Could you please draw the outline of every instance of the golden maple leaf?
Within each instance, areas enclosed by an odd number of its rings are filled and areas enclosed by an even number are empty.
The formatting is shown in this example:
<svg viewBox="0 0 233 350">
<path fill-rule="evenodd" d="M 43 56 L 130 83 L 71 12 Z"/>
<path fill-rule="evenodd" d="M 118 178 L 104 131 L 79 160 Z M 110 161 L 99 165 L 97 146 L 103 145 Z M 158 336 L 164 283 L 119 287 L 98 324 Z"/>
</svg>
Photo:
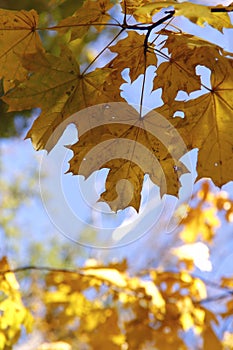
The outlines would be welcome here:
<svg viewBox="0 0 233 350">
<path fill-rule="evenodd" d="M 125 208 L 130 205 L 139 210 L 143 180 L 145 174 L 149 174 L 152 181 L 160 187 L 161 195 L 168 193 L 173 195 L 177 195 L 180 187 L 179 177 L 188 171 L 184 165 L 178 160 L 186 151 L 184 144 L 179 142 L 179 136 L 176 132 L 175 128 L 160 115 L 154 112 L 148 113 L 145 117 L 141 118 L 137 111 L 125 103 L 115 103 L 107 105 L 101 105 L 90 108 L 79 114 L 74 122 L 77 126 L 79 133 L 79 139 L 77 143 L 69 147 L 74 153 L 73 157 L 70 161 L 70 172 L 88 177 L 95 171 L 104 168 L 110 169 L 106 182 L 106 191 L 101 195 L 101 199 L 107 202 L 114 211 Z"/>
<path fill-rule="evenodd" d="M 61 33 L 65 33 L 70 30 L 71 32 L 71 36 L 70 40 L 74 40 L 82 37 L 86 34 L 92 24 L 99 31 L 103 30 L 106 23 L 108 23 L 111 18 L 108 12 L 115 4 L 109 0 L 94 1 L 92 0 L 86 0 L 83 4 L 83 6 L 76 11 L 72 16 L 66 18 L 59 22 L 57 26 L 52 28 L 56 30 Z"/>
<path fill-rule="evenodd" d="M 27 11 L 24 10 L 20 11 L 13 11 L 0 9 L 0 45 L 1 49 L 0 60 L 0 77 L 4 79 L 4 90 L 6 91 L 14 85 L 14 81 L 21 81 L 25 79 L 27 75 L 27 70 L 22 66 L 21 61 L 22 56 L 26 54 L 34 54 L 36 55 L 39 50 L 43 50 L 40 38 L 36 30 L 38 22 L 38 15 L 35 10 Z"/>
<path fill-rule="evenodd" d="M 171 1 L 157 1 L 153 3 L 144 5 L 144 6 L 138 8 L 133 14 L 138 21 L 148 22 L 151 23 L 153 15 L 165 8 L 172 6 L 175 10 L 174 16 L 183 16 L 187 18 L 194 23 L 202 26 L 206 23 L 221 31 L 224 28 L 232 28 L 232 24 L 229 16 L 227 13 L 215 12 L 212 11 L 213 7 L 186 2 L 179 3 L 175 0 Z"/>
<path fill-rule="evenodd" d="M 61 53 L 60 57 L 55 56 L 41 52 L 35 56 L 31 55 L 25 56 L 25 66 L 31 71 L 35 72 L 26 83 L 20 84 L 17 88 L 5 95 L 3 100 L 11 105 L 9 111 L 15 110 L 15 111 L 38 107 L 42 109 L 42 113 L 36 120 L 26 136 L 31 138 L 34 146 L 37 150 L 44 149 L 51 150 L 57 142 L 69 122 L 62 123 L 68 118 L 78 111 L 95 104 L 117 100 L 121 100 L 119 88 L 123 80 L 119 81 L 114 81 L 113 90 L 111 74 L 115 72 L 110 68 L 102 69 L 98 69 L 84 75 L 80 73 L 79 67 L 71 51 L 66 48 Z"/>
<path fill-rule="evenodd" d="M 147 4 L 150 3 L 150 0 L 124 0 L 122 5 L 122 9 L 124 13 L 128 15 L 132 15 L 138 8 Z"/>
<path fill-rule="evenodd" d="M 170 56 L 164 55 L 162 50 L 161 53 L 167 61 L 160 64 L 156 71 L 156 76 L 154 80 L 153 87 L 155 90 L 162 87 L 162 97 L 164 102 L 169 105 L 173 104 L 177 94 L 180 90 L 187 92 L 188 94 L 201 88 L 200 76 L 196 74 L 196 67 L 199 65 L 204 65 L 210 68 L 215 64 L 215 59 L 220 57 L 219 51 L 219 47 L 199 38 L 195 36 L 183 33 L 174 33 L 164 29 L 161 33 L 167 36 L 167 38 L 162 48 L 162 49 L 167 48 L 169 52 Z"/>
<path fill-rule="evenodd" d="M 198 175 L 198 179 L 205 177 L 210 177 L 217 186 L 221 186 L 232 180 L 233 166 L 233 141 L 232 137 L 233 133 L 233 103 L 232 99 L 233 87 L 233 78 L 232 76 L 233 62 L 225 57 L 221 57 L 215 61 L 215 65 L 212 67 L 211 82 L 211 88 L 209 92 L 195 99 L 184 102 L 178 102 L 174 104 L 175 108 L 185 113 L 185 118 L 181 120 L 176 126 L 181 136 L 184 140 L 188 149 L 199 148 L 197 169 Z"/>
<path fill-rule="evenodd" d="M 157 66 L 157 57 L 153 51 L 154 45 L 149 43 L 147 45 L 151 45 L 149 50 L 145 50 L 145 35 L 141 35 L 136 32 L 129 32 L 127 37 L 117 42 L 117 44 L 108 48 L 114 53 L 118 53 L 116 57 L 111 62 L 112 67 L 117 69 L 121 71 L 126 68 L 126 67 L 130 69 L 130 75 L 131 81 L 135 81 L 140 74 L 144 74 L 147 67 L 151 65 Z"/>
</svg>

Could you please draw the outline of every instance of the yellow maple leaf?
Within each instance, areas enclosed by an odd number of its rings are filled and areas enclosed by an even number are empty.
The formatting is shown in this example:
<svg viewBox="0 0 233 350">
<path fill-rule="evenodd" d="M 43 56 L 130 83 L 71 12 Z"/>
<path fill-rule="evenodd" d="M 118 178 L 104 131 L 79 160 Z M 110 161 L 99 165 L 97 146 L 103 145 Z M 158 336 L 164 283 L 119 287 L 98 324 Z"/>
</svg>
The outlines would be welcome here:
<svg viewBox="0 0 233 350">
<path fill-rule="evenodd" d="M 118 313 L 116 309 L 108 307 L 106 307 L 105 312 L 102 313 L 105 315 L 105 319 L 97 325 L 96 329 L 92 331 L 89 341 L 90 346 L 94 349 L 94 348 L 99 349 L 118 350 L 122 349 L 122 345 L 125 339 L 122 335 L 119 325 L 118 317 Z M 105 337 L 100 337 L 99 334 L 105 334 Z"/>
<path fill-rule="evenodd" d="M 117 44 L 108 48 L 113 52 L 119 53 L 111 62 L 112 67 L 120 70 L 121 71 L 125 69 L 126 67 L 130 69 L 130 75 L 131 81 L 135 81 L 140 74 L 144 74 L 147 67 L 151 65 L 157 66 L 157 57 L 153 51 L 154 45 L 149 43 L 150 49 L 145 52 L 145 44 L 144 46 L 145 39 L 145 35 L 141 35 L 136 32 L 129 32 L 127 37 L 117 42 Z"/>
<path fill-rule="evenodd" d="M 106 190 L 101 195 L 99 201 L 103 201 L 108 203 L 112 210 L 115 211 L 131 206 L 135 208 L 138 212 L 140 206 L 142 186 L 143 186 L 144 174 L 142 170 L 138 165 L 131 161 L 128 161 L 124 159 L 115 159 L 103 164 L 103 168 L 110 168 L 107 178 L 106 183 Z"/>
<path fill-rule="evenodd" d="M 100 105 L 85 111 L 85 117 L 81 114 L 75 122 L 79 131 L 79 138 L 78 142 L 69 147 L 74 153 L 73 158 L 69 161 L 70 165 L 69 171 L 75 174 L 83 175 L 86 178 L 91 175 L 94 171 L 104 168 L 110 168 L 106 183 L 106 191 L 101 195 L 101 199 L 107 202 L 114 211 L 119 210 L 131 205 L 137 210 L 139 209 L 143 179 L 145 174 L 149 174 L 152 181 L 159 186 L 161 195 L 166 193 L 177 195 L 180 187 L 179 179 L 181 175 L 188 172 L 183 163 L 179 161 L 182 155 L 185 150 L 182 145 L 178 148 L 179 140 L 179 136 L 171 126 L 158 113 L 152 112 L 141 118 L 139 114 L 136 110 L 124 103 L 112 103 L 106 110 L 106 105 Z"/>
<path fill-rule="evenodd" d="M 206 23 L 221 31 L 224 28 L 232 28 L 231 20 L 227 13 L 215 12 L 212 11 L 213 7 L 191 3 L 192 2 L 185 2 L 179 3 L 175 0 L 171 1 L 156 1 L 155 3 L 147 4 L 137 9 L 134 13 L 134 15 L 137 19 L 137 20 L 149 22 L 150 23 L 154 14 L 167 7 L 172 6 L 175 10 L 174 16 L 184 16 L 194 23 L 198 24 L 198 25 L 202 26 Z"/>
<path fill-rule="evenodd" d="M 233 84 L 232 70 L 233 66 L 232 61 L 226 58 L 222 57 L 215 61 L 215 65 L 212 67 L 211 84 L 212 86 L 208 93 L 201 96 L 196 99 L 185 102 L 177 102 L 176 109 L 185 112 L 185 118 L 181 120 L 176 126 L 186 144 L 188 149 L 199 148 L 197 169 L 198 175 L 198 179 L 205 177 L 210 177 L 217 186 L 221 186 L 232 180 L 233 164 L 233 152 L 232 154 L 233 141 L 232 137 L 233 133 L 233 104 L 232 100 Z"/>
<path fill-rule="evenodd" d="M 57 142 L 69 122 L 62 123 L 69 117 L 80 110 L 95 104 L 117 100 L 123 100 L 120 96 L 119 85 L 123 81 L 114 81 L 114 90 L 111 86 L 111 74 L 113 71 L 111 68 L 99 69 L 84 75 L 80 73 L 79 67 L 71 51 L 64 48 L 59 57 L 41 52 L 35 56 L 31 55 L 25 56 L 25 64 L 29 70 L 35 72 L 26 83 L 21 84 L 3 98 L 10 106 L 9 111 L 16 110 L 14 111 L 40 107 L 42 111 L 41 115 L 37 118 L 27 136 L 31 138 L 34 146 L 37 150 L 44 149 L 51 150 Z"/>
<path fill-rule="evenodd" d="M 107 0 L 100 0 L 96 1 L 92 0 L 86 0 L 83 4 L 83 6 L 76 11 L 73 15 L 60 21 L 58 25 L 52 28 L 56 30 L 61 33 L 65 33 L 70 30 L 71 34 L 70 40 L 74 40 L 82 37 L 86 34 L 89 29 L 91 25 L 94 25 L 97 30 L 100 31 L 104 29 L 104 24 L 108 23 L 111 18 L 108 12 L 114 5 L 113 1 Z"/>
<path fill-rule="evenodd" d="M 201 88 L 200 76 L 196 74 L 196 67 L 199 65 L 204 65 L 210 68 L 214 66 L 216 59 L 220 57 L 219 51 L 219 47 L 192 35 L 171 32 L 167 30 L 162 30 L 161 33 L 167 36 L 167 38 L 162 48 L 162 49 L 167 48 L 169 52 L 170 56 L 164 55 L 164 57 L 167 61 L 160 64 L 156 71 L 156 76 L 154 80 L 153 87 L 155 90 L 162 87 L 162 97 L 165 104 L 173 105 L 177 94 L 180 90 L 187 92 L 188 94 Z M 164 54 L 162 50 L 160 54 Z"/>
<path fill-rule="evenodd" d="M 150 3 L 150 0 L 124 0 L 122 6 L 122 10 L 125 14 L 130 15 L 131 15 L 140 7 Z"/>
<path fill-rule="evenodd" d="M 36 30 L 38 22 L 38 15 L 35 10 L 27 11 L 24 10 L 20 11 L 13 11 L 0 9 L 0 45 L 1 49 L 0 60 L 0 77 L 4 79 L 4 90 L 6 91 L 13 86 L 13 81 L 21 81 L 25 79 L 27 75 L 27 70 L 22 66 L 21 59 L 25 54 L 36 54 L 39 50 L 43 50 L 40 38 Z"/>
</svg>

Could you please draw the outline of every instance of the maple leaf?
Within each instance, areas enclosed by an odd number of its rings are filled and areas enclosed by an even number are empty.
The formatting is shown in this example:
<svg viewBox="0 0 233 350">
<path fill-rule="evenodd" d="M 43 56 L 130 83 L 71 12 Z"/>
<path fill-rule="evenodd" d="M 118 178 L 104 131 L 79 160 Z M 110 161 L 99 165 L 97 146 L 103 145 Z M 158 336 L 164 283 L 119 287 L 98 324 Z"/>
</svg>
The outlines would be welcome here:
<svg viewBox="0 0 233 350">
<path fill-rule="evenodd" d="M 24 54 L 36 54 L 39 50 L 43 50 L 40 38 L 36 31 L 38 20 L 38 15 L 35 10 L 27 11 L 24 10 L 20 11 L 13 11 L 0 9 L 0 44 L 1 48 L 0 61 L 0 77 L 4 79 L 4 90 L 7 91 L 14 85 L 14 81 L 23 81 L 27 76 L 27 70 L 22 66 L 21 59 Z"/>
<path fill-rule="evenodd" d="M 131 206 L 135 208 L 138 212 L 140 206 L 141 200 L 141 194 L 143 183 L 144 177 L 144 173 L 140 167 L 132 161 L 128 161 L 123 159 L 115 159 L 112 161 L 106 162 L 103 166 L 103 168 L 110 168 L 107 178 L 106 185 L 106 190 L 101 195 L 99 201 L 102 201 L 108 203 L 112 210 L 115 211 Z"/>
<path fill-rule="evenodd" d="M 130 15 L 131 15 L 140 7 L 150 3 L 150 0 L 124 0 L 122 3 L 122 9 L 125 14 Z"/>
<path fill-rule="evenodd" d="M 216 60 L 212 69 L 211 80 L 211 90 L 207 93 L 193 100 L 185 102 L 177 102 L 176 109 L 184 112 L 185 116 L 176 127 L 187 145 L 188 149 L 199 148 L 197 169 L 198 175 L 198 179 L 205 177 L 210 177 L 217 186 L 221 186 L 232 180 L 233 165 L 233 155 L 232 151 L 233 147 L 232 137 L 233 133 L 233 121 L 232 117 L 233 109 L 232 95 L 233 89 L 233 81 L 232 72 L 233 62 L 223 56 L 221 59 Z"/>
<path fill-rule="evenodd" d="M 218 60 L 224 52 L 222 48 L 217 45 L 193 35 L 185 33 L 172 32 L 165 29 L 160 32 L 168 37 L 164 43 L 163 48 L 167 48 L 172 57 L 172 53 L 176 55 L 180 58 L 182 51 L 186 62 L 186 71 L 193 72 L 191 68 L 195 65 L 203 65 L 211 69 L 214 65 L 217 58 Z M 229 55 L 228 51 L 225 55 Z"/>
<path fill-rule="evenodd" d="M 37 150 L 44 149 L 51 150 L 57 142 L 65 128 L 70 121 L 62 124 L 65 120 L 75 113 L 82 109 L 95 104 L 117 100 L 121 100 L 119 88 L 123 80 L 114 82 L 114 89 L 110 88 L 108 93 L 108 86 L 112 84 L 111 74 L 113 70 L 109 68 L 103 69 L 96 69 L 95 71 L 82 75 L 78 65 L 70 50 L 64 48 L 59 57 L 41 52 L 35 56 L 31 55 L 25 56 L 25 66 L 30 70 L 35 72 L 27 82 L 20 84 L 17 88 L 5 95 L 6 96 L 2 99 L 11 105 L 9 111 L 15 110 L 16 111 L 38 107 L 42 109 L 42 113 L 36 120 L 26 136 L 31 138 L 34 146 Z"/>
<path fill-rule="evenodd" d="M 204 64 L 210 68 L 215 64 L 215 59 L 220 56 L 219 52 L 220 48 L 206 41 L 192 35 L 182 33 L 174 33 L 164 29 L 160 34 L 165 34 L 167 37 L 162 49 L 167 48 L 171 57 L 161 53 L 168 62 L 162 62 L 156 70 L 156 76 L 153 85 L 154 90 L 162 87 L 162 97 L 165 104 L 172 105 L 176 97 L 177 93 L 181 90 L 187 92 L 188 94 L 201 88 L 200 76 L 196 74 L 196 66 Z"/>
<path fill-rule="evenodd" d="M 183 16 L 187 18 L 191 21 L 201 26 L 206 23 L 221 31 L 224 28 L 232 28 L 231 20 L 227 13 L 213 12 L 214 7 L 196 4 L 189 2 L 176 3 L 178 2 L 174 0 L 172 1 L 157 1 L 153 3 L 139 7 L 134 13 L 134 15 L 138 21 L 145 21 L 151 23 L 153 15 L 165 8 L 172 6 L 175 10 L 174 16 Z"/>
<path fill-rule="evenodd" d="M 177 195 L 180 187 L 179 177 L 187 171 L 186 167 L 178 160 L 185 152 L 184 144 L 178 147 L 179 141 L 179 137 L 171 126 L 171 124 L 166 124 L 165 119 L 154 112 L 147 114 L 145 117 L 141 118 L 136 110 L 124 103 L 115 103 L 110 105 L 106 110 L 106 105 L 101 105 L 89 110 L 85 111 L 85 118 L 81 113 L 78 120 L 74 121 L 77 126 L 79 133 L 79 139 L 77 143 L 68 147 L 75 153 L 69 162 L 70 164 L 69 172 L 87 177 L 91 175 L 94 171 L 104 168 L 110 168 L 106 183 L 106 191 L 101 195 L 101 199 L 107 202 L 114 211 L 121 209 L 131 205 L 138 211 L 140 203 L 143 180 L 145 174 L 149 174 L 152 181 L 160 187 L 161 196 L 166 193 Z"/>
<path fill-rule="evenodd" d="M 83 37 L 87 33 L 91 25 L 95 26 L 96 30 L 102 31 L 105 25 L 104 24 L 108 23 L 111 17 L 108 12 L 115 4 L 109 0 L 101 0 L 97 1 L 91 0 L 86 0 L 83 4 L 83 6 L 76 11 L 73 15 L 60 21 L 58 25 L 52 28 L 61 33 L 65 33 L 70 30 L 71 32 L 71 36 L 70 40 L 74 40 Z"/>
<path fill-rule="evenodd" d="M 145 35 L 141 35 L 136 32 L 129 32 L 127 37 L 117 42 L 117 44 L 108 48 L 113 52 L 118 53 L 116 57 L 111 62 L 111 66 L 121 71 L 126 68 L 130 68 L 130 75 L 131 81 L 135 81 L 140 74 L 144 74 L 147 67 L 151 65 L 157 66 L 157 57 L 153 51 L 154 45 L 149 43 L 150 47 L 150 50 L 145 51 Z"/>
</svg>

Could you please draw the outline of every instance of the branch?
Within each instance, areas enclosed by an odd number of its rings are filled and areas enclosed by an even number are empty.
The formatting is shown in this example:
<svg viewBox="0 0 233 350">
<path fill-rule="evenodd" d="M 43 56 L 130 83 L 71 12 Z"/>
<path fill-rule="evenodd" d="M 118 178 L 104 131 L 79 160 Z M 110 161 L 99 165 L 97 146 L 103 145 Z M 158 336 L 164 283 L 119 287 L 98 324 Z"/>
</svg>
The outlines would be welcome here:
<svg viewBox="0 0 233 350">
<path fill-rule="evenodd" d="M 192 302 L 195 304 L 201 304 L 213 302 L 219 301 L 227 298 L 231 296 L 233 296 L 233 290 L 229 291 L 228 291 L 222 294 L 216 295 L 217 296 L 208 297 L 197 302 L 195 301 Z"/>
<path fill-rule="evenodd" d="M 32 270 L 41 272 L 45 271 L 46 272 L 54 272 L 72 274 L 76 274 L 80 276 L 83 276 L 92 278 L 93 276 L 85 274 L 84 270 L 92 269 L 96 267 L 84 267 L 80 269 L 53 268 L 46 266 L 41 266 L 29 265 L 27 266 L 19 267 L 12 269 L 8 269 L 0 272 L 0 276 L 9 273 L 17 273 L 27 271 L 32 271 Z M 201 279 L 206 285 L 222 290 L 226 291 L 218 295 L 207 297 L 203 299 L 199 300 L 193 300 L 193 304 L 201 304 L 219 301 L 233 296 L 233 290 L 228 287 L 224 287 L 219 285 L 219 284 L 203 278 L 199 276 L 194 274 L 190 274 L 191 277 Z M 98 276 L 94 277 L 104 283 L 104 279 Z M 114 288 L 115 292 L 120 292 L 123 288 Z M 177 271 L 165 271 L 170 272 L 177 273 Z M 152 270 L 148 270 L 147 273 L 148 273 Z M 108 280 L 107 282 L 109 283 L 111 284 Z"/>
<path fill-rule="evenodd" d="M 223 8 L 211 8 L 211 12 L 216 13 L 231 12 L 233 12 L 233 8 L 230 8 L 233 6 L 230 6 L 229 10 L 227 7 Z"/>
<path fill-rule="evenodd" d="M 19 272 L 35 270 L 38 271 L 54 272 L 73 273 L 82 274 L 81 272 L 76 269 L 52 268 L 53 267 L 44 266 L 26 265 L 28 266 L 18 267 L 13 269 L 3 270 L 5 271 L 0 271 L 0 275 L 3 275 L 7 273 L 19 273 Z"/>
</svg>

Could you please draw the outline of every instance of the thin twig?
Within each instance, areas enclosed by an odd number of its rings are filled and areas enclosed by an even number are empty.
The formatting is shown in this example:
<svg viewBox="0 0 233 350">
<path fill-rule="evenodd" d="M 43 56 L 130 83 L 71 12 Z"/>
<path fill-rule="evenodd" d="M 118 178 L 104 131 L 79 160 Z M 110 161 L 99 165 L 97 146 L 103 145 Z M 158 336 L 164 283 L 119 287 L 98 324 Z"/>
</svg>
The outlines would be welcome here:
<svg viewBox="0 0 233 350">
<path fill-rule="evenodd" d="M 93 64 L 109 47 L 122 33 L 125 29 L 123 27 L 120 32 L 104 47 L 92 61 L 84 70 L 82 73 L 83 76 L 87 71 Z"/>
</svg>

